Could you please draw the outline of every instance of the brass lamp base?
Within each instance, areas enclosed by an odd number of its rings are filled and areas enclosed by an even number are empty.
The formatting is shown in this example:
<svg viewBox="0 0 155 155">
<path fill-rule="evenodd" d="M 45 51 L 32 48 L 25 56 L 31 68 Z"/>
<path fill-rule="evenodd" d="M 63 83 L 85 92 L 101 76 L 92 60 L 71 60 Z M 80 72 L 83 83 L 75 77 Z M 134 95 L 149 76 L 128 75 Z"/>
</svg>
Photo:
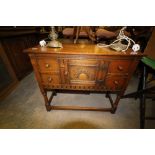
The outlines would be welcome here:
<svg viewBox="0 0 155 155">
<path fill-rule="evenodd" d="M 62 48 L 62 43 L 60 43 L 60 42 L 56 40 L 51 40 L 53 41 L 48 42 L 47 46 L 46 44 L 47 47 L 56 48 Z"/>
</svg>

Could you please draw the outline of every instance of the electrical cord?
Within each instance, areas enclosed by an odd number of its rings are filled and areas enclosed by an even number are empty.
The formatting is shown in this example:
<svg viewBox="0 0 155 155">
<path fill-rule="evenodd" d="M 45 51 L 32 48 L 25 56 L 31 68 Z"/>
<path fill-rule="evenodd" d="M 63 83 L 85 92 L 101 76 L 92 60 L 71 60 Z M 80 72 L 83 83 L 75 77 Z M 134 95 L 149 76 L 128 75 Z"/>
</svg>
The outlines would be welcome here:
<svg viewBox="0 0 155 155">
<path fill-rule="evenodd" d="M 132 46 L 135 48 L 132 48 L 134 52 L 138 51 L 140 48 L 140 46 L 139 45 L 135 43 L 136 42 L 124 34 L 124 29 L 125 31 L 126 27 L 123 27 L 120 31 L 118 37 L 117 35 L 117 39 L 110 44 L 109 45 L 101 43 L 98 43 L 97 46 L 101 48 L 104 47 L 110 47 L 114 45 L 116 45 L 116 44 L 118 41 L 121 45 L 122 43 L 121 42 L 122 40 L 126 40 L 128 43 L 125 49 L 120 50 L 123 52 L 125 52 L 127 49 L 128 51 L 129 46 L 130 48 L 131 42 L 135 45 Z"/>
</svg>

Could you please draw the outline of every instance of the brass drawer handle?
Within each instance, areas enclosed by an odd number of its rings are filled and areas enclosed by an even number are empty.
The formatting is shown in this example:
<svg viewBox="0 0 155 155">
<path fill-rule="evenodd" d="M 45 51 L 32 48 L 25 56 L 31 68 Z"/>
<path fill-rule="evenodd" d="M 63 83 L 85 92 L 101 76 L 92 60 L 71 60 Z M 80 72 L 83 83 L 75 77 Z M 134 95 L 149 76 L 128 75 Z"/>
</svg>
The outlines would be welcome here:
<svg viewBox="0 0 155 155">
<path fill-rule="evenodd" d="M 114 84 L 117 85 L 120 83 L 118 81 L 114 81 Z"/>
<path fill-rule="evenodd" d="M 52 78 L 50 77 L 48 77 L 48 82 L 51 82 L 52 80 Z"/>
<path fill-rule="evenodd" d="M 69 72 L 65 71 L 64 75 L 68 75 L 68 73 Z"/>
<path fill-rule="evenodd" d="M 45 67 L 48 68 L 51 66 L 48 64 L 46 64 Z"/>
<path fill-rule="evenodd" d="M 119 65 L 118 68 L 118 70 L 123 71 L 123 67 Z"/>
</svg>

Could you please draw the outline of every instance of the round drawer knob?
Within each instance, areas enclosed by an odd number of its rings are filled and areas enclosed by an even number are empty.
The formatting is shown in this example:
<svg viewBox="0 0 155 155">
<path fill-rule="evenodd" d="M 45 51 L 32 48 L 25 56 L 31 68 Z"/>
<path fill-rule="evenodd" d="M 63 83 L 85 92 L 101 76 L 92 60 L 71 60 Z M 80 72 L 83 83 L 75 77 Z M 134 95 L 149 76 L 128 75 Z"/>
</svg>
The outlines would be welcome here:
<svg viewBox="0 0 155 155">
<path fill-rule="evenodd" d="M 67 75 L 68 73 L 69 72 L 65 71 L 64 75 Z"/>
<path fill-rule="evenodd" d="M 51 66 L 48 64 L 46 64 L 45 67 L 48 68 Z"/>
<path fill-rule="evenodd" d="M 118 68 L 118 70 L 123 71 L 123 67 L 119 65 Z"/>
<path fill-rule="evenodd" d="M 52 80 L 52 78 L 50 77 L 48 77 L 48 82 L 51 82 Z"/>
<path fill-rule="evenodd" d="M 114 84 L 117 85 L 119 84 L 118 81 L 114 81 Z"/>
</svg>

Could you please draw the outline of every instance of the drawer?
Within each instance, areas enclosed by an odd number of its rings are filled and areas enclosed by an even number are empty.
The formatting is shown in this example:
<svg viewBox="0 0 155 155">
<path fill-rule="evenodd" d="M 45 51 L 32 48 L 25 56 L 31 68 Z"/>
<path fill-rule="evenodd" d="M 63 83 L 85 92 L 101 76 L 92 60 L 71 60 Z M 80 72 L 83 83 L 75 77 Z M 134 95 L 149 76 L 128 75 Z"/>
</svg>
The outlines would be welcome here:
<svg viewBox="0 0 155 155">
<path fill-rule="evenodd" d="M 60 84 L 60 78 L 59 74 L 41 74 L 41 78 L 43 85 L 47 85 L 45 86 L 49 85 Z"/>
<path fill-rule="evenodd" d="M 54 71 L 58 72 L 59 70 L 59 65 L 57 60 L 53 58 L 37 58 L 38 68 L 39 66 L 39 71 L 43 73 L 46 72 L 50 72 L 48 71 L 52 72 L 50 71 L 56 72 Z"/>
<path fill-rule="evenodd" d="M 117 61 L 112 61 L 109 65 L 108 73 L 121 73 L 119 74 L 124 73 L 128 73 L 129 72 L 129 68 L 130 68 L 131 61 L 125 60 L 115 60 Z"/>
<path fill-rule="evenodd" d="M 74 60 L 69 60 L 69 64 L 74 66 L 74 65 L 79 66 L 83 65 L 81 66 L 87 66 L 92 67 L 90 66 L 95 67 L 97 67 L 99 64 L 98 60 L 90 59 L 72 59 Z"/>
<path fill-rule="evenodd" d="M 121 90 L 127 85 L 125 85 L 127 78 L 126 77 L 118 76 L 109 76 L 111 77 L 107 77 L 105 80 L 105 86 L 108 91 L 110 90 L 111 91 L 116 91 Z"/>
</svg>

